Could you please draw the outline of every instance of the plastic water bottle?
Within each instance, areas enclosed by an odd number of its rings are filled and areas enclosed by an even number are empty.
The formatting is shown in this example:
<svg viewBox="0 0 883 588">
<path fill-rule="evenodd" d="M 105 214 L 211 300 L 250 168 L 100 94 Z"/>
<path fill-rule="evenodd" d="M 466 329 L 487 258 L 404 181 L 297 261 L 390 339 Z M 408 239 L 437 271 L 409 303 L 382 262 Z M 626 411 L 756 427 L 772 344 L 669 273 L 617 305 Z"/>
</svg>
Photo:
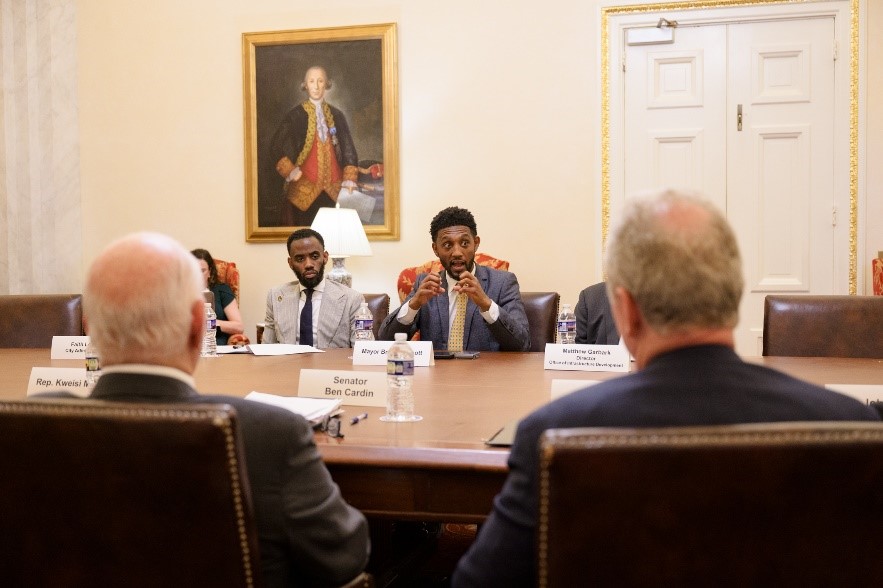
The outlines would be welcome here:
<svg viewBox="0 0 883 588">
<path fill-rule="evenodd" d="M 414 414 L 414 398 L 412 388 L 412 384 L 414 369 L 414 353 L 407 341 L 407 335 L 403 333 L 396 333 L 394 342 L 387 354 L 387 414 L 380 417 L 380 421 L 393 422 L 408 422 L 418 421 L 423 418 Z"/>
<path fill-rule="evenodd" d="M 213 357 L 217 356 L 216 332 L 216 325 L 217 317 L 213 308 L 213 304 L 206 302 L 205 305 L 206 328 L 204 336 L 201 355 L 204 357 Z"/>
<path fill-rule="evenodd" d="M 96 348 L 90 338 L 85 349 L 85 358 L 86 380 L 89 385 L 93 385 L 100 378 L 101 372 L 100 359 Z"/>
<path fill-rule="evenodd" d="M 375 340 L 373 329 L 373 315 L 367 305 L 367 302 L 362 302 L 357 312 L 353 321 L 353 328 L 356 341 L 371 341 Z"/>
<path fill-rule="evenodd" d="M 558 339 L 559 344 L 574 344 L 576 335 L 576 319 L 569 304 L 563 304 L 557 321 Z"/>
</svg>

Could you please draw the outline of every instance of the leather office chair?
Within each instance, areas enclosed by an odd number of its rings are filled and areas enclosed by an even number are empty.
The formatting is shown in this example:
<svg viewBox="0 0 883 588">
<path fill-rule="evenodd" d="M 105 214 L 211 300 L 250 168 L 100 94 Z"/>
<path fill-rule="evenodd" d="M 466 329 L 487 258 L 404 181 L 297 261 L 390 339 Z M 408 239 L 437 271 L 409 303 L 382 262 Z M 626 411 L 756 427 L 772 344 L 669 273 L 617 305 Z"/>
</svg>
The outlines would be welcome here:
<svg viewBox="0 0 883 588">
<path fill-rule="evenodd" d="M 0 401 L 0 484 L 2 532 L 0 536 L 0 576 L 7 585 L 76 586 L 260 586 L 260 561 L 248 482 L 235 410 L 227 405 L 143 404 L 75 400 Z"/>
<path fill-rule="evenodd" d="M 214 259 L 219 283 L 227 284 L 231 288 L 238 303 L 240 296 L 240 278 L 239 271 L 235 263 L 215 258 Z"/>
<path fill-rule="evenodd" d="M 379 329 L 382 322 L 389 314 L 390 298 L 388 294 L 383 293 L 381 294 L 363 294 L 368 306 L 372 313 L 374 320 L 374 331 L 375 339 L 378 338 Z M 262 342 L 263 332 L 265 327 L 265 323 L 257 323 L 256 327 L 257 339 L 258 343 Z"/>
<path fill-rule="evenodd" d="M 417 276 L 423 273 L 437 273 L 441 271 L 443 267 L 438 259 L 434 259 L 417 266 L 405 268 L 401 271 L 397 280 L 397 290 L 401 304 L 405 300 L 410 293 L 416 281 Z M 496 269 L 508 270 L 510 265 L 508 261 L 496 258 L 490 255 L 479 252 L 475 254 L 475 263 Z"/>
<path fill-rule="evenodd" d="M 373 316 L 373 328 L 375 339 L 379 339 L 379 330 L 382 323 L 389 314 L 390 306 L 390 298 L 388 294 L 383 293 L 381 294 L 365 294 L 363 295 Z"/>
<path fill-rule="evenodd" d="M 557 318 L 559 310 L 560 295 L 556 292 L 527 292 L 521 291 L 521 297 L 528 320 L 530 331 L 531 351 L 544 352 L 546 343 L 554 343 L 557 335 Z"/>
<path fill-rule="evenodd" d="M 872 259 L 872 294 L 878 296 L 883 296 L 883 251 L 878 253 L 878 258 Z"/>
<path fill-rule="evenodd" d="M 235 298 L 238 304 L 240 297 L 240 274 L 235 262 L 232 262 L 214 258 L 217 274 L 218 282 L 226 284 L 230 287 L 233 292 Z M 228 345 L 248 345 L 250 342 L 249 338 L 244 334 L 238 334 L 230 335 L 228 339 Z"/>
<path fill-rule="evenodd" d="M 51 295 L 0 295 L 0 347 L 11 348 L 50 348 L 53 335 L 80 336 L 84 334 L 82 319 L 82 302 L 80 293 Z"/>
<path fill-rule="evenodd" d="M 830 357 L 883 358 L 883 297 L 868 296 L 806 295 L 768 295 L 765 300 L 764 313 L 763 347 L 762 354 L 768 356 Z"/>
<path fill-rule="evenodd" d="M 547 430 L 541 443 L 540 512 L 538 544 L 539 586 L 609 585 L 638 586 L 710 585 L 741 586 L 883 586 L 883 491 L 883 423 L 829 423 L 778 423 L 658 429 L 595 428 Z"/>
</svg>

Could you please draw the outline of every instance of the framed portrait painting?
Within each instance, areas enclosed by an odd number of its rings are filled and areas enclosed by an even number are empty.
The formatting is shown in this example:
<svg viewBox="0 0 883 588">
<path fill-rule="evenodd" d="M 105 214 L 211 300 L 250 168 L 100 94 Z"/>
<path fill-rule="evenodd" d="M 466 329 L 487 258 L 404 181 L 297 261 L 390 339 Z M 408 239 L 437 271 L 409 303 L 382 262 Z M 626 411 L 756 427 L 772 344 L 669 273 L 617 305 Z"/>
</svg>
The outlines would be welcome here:
<svg viewBox="0 0 883 588">
<path fill-rule="evenodd" d="M 250 242 L 284 241 L 294 229 L 310 225 L 319 207 L 336 206 L 355 209 L 370 240 L 399 239 L 398 105 L 396 39 L 396 24 L 372 25 L 243 34 L 244 103 L 245 113 L 245 174 L 246 240 Z"/>
</svg>

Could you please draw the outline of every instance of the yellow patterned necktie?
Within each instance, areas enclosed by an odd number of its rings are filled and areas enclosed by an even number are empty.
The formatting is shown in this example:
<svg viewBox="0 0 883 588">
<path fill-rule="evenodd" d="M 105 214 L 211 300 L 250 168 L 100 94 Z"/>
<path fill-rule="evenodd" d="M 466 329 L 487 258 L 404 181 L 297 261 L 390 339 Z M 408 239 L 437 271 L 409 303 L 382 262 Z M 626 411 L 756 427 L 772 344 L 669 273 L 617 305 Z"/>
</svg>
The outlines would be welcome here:
<svg viewBox="0 0 883 588">
<path fill-rule="evenodd" d="M 464 329 L 467 300 L 467 295 L 458 292 L 455 302 L 455 312 L 449 336 L 449 342 L 448 349 L 455 352 L 463 350 Z"/>
</svg>

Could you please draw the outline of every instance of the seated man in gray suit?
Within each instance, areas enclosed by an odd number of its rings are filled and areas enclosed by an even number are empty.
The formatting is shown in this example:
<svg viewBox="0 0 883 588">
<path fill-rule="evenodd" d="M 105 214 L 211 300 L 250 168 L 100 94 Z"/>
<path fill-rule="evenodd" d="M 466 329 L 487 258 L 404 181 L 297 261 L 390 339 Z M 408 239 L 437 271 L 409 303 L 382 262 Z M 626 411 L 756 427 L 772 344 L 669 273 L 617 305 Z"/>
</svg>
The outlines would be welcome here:
<svg viewBox="0 0 883 588">
<path fill-rule="evenodd" d="M 314 445 L 312 428 L 305 419 L 286 410 L 235 397 L 199 395 L 192 376 L 198 365 L 205 326 L 203 280 L 195 256 L 171 238 L 154 233 L 137 233 L 111 244 L 91 265 L 83 297 L 84 321 L 102 360 L 103 374 L 93 389 L 89 398 L 112 401 L 182 403 L 220 403 L 233 405 L 239 418 L 259 541 L 264 586 L 339 585 L 357 576 L 367 563 L 369 551 L 368 525 L 364 516 L 345 502 Z"/>
<path fill-rule="evenodd" d="M 466 555 L 460 560 L 452 580 L 452 587 L 536 586 L 536 538 L 539 497 L 539 437 L 550 428 L 595 427 L 655 427 L 793 421 L 879 421 L 875 410 L 856 400 L 759 365 L 743 362 L 734 351 L 733 330 L 737 323 L 743 280 L 736 237 L 723 216 L 706 201 L 670 190 L 650 199 L 630 200 L 619 225 L 612 231 L 606 254 L 607 287 L 615 322 L 639 370 L 563 397 L 535 411 L 520 422 L 508 461 L 509 473 L 491 513 Z"/>
<path fill-rule="evenodd" d="M 273 288 L 268 292 L 264 329 L 262 343 L 280 343 L 310 345 L 321 349 L 352 347 L 354 341 L 353 320 L 364 298 L 361 294 L 344 285 L 324 279 L 324 269 L 328 259 L 328 253 L 324 248 L 324 238 L 317 232 L 306 227 L 293 232 L 287 240 L 288 264 L 298 279 Z"/>
<path fill-rule="evenodd" d="M 469 210 L 450 206 L 438 213 L 430 223 L 432 248 L 445 270 L 441 275 L 423 274 L 417 277 L 414 287 L 402 306 L 386 318 L 380 328 L 380 340 L 393 340 L 396 332 L 407 332 L 410 339 L 419 329 L 421 340 L 432 340 L 434 349 L 458 351 L 528 351 L 530 346 L 528 322 L 521 298 L 517 278 L 511 272 L 475 265 L 474 258 L 480 242 L 474 217 Z M 455 332 L 460 332 L 461 337 L 450 337 Z"/>
<path fill-rule="evenodd" d="M 578 302 L 575 309 L 576 323 L 576 343 L 581 344 L 606 345 L 619 345 L 620 336 L 615 324 L 607 295 L 605 282 L 601 282 L 588 287 L 582 290 L 579 295 Z"/>
</svg>

